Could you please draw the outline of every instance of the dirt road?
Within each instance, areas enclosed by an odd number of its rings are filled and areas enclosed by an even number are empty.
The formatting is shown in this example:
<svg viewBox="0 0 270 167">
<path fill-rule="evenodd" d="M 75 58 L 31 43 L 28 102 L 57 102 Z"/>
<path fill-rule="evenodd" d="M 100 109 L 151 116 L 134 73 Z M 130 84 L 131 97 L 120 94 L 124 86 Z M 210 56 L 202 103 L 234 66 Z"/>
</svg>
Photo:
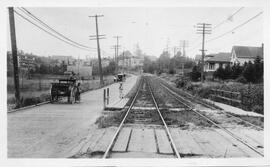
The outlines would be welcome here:
<svg viewBox="0 0 270 167">
<path fill-rule="evenodd" d="M 99 117 L 103 109 L 103 89 L 97 89 L 83 94 L 81 103 L 77 104 L 65 104 L 65 102 L 61 102 L 56 104 L 48 104 L 8 114 L 7 118 L 8 126 L 7 132 L 8 134 L 8 157 L 13 158 L 17 158 L 21 157 L 28 158 L 46 158 L 65 157 L 69 150 L 81 141 L 85 139 L 91 129 L 97 117 Z M 110 100 L 112 104 L 115 101 L 119 100 L 119 89 L 118 91 L 119 84 L 116 83 L 104 88 L 110 87 Z M 132 75 L 132 76 L 128 78 L 124 84 L 124 95 L 128 92 L 136 82 L 137 76 Z"/>
</svg>

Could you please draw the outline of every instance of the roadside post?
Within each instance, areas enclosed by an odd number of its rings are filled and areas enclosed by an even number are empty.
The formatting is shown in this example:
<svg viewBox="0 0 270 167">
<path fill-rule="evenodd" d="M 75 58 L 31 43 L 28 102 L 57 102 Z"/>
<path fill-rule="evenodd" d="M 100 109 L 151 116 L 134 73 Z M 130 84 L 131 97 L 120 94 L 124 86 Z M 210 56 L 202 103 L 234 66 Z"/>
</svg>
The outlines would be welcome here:
<svg viewBox="0 0 270 167">
<path fill-rule="evenodd" d="M 119 98 L 122 99 L 123 99 L 123 84 L 124 83 L 120 82 L 119 89 Z"/>
<path fill-rule="evenodd" d="M 110 98 L 109 93 L 109 88 L 107 88 L 107 105 L 109 105 L 109 96 Z"/>
<path fill-rule="evenodd" d="M 104 110 L 106 106 L 106 89 L 104 89 L 103 98 Z"/>
</svg>

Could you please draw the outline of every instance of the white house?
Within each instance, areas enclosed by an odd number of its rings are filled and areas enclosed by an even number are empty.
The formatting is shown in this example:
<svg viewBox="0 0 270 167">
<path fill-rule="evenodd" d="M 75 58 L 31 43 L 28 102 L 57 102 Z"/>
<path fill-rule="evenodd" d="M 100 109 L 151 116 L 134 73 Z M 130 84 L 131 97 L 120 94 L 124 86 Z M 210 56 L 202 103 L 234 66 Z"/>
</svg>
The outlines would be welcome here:
<svg viewBox="0 0 270 167">
<path fill-rule="evenodd" d="M 205 63 L 204 70 L 207 72 L 211 72 L 216 71 L 221 65 L 224 69 L 227 64 L 230 64 L 231 54 L 229 53 L 224 52 L 220 52 L 220 53 L 208 55 L 206 61 L 205 59 Z"/>
<path fill-rule="evenodd" d="M 119 66 L 127 68 L 131 68 L 142 67 L 143 65 L 143 60 L 144 62 L 143 58 L 142 58 L 135 56 L 126 56 L 123 58 L 120 57 L 119 61 L 118 62 Z"/>
<path fill-rule="evenodd" d="M 236 64 L 240 63 L 240 65 L 242 65 L 246 62 L 250 62 L 249 61 L 253 62 L 256 58 L 258 56 L 262 58 L 263 61 L 263 46 L 261 47 L 242 46 L 233 46 L 231 53 L 231 58 L 230 60 L 231 64 Z"/>
</svg>

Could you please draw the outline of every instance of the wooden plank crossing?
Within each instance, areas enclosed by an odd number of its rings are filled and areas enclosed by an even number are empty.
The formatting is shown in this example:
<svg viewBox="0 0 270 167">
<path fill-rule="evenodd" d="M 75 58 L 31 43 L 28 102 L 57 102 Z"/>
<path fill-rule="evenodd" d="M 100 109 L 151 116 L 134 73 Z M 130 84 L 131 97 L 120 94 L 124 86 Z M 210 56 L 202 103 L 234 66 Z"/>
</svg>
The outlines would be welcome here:
<svg viewBox="0 0 270 167">
<path fill-rule="evenodd" d="M 166 154 L 173 154 L 173 150 L 172 149 L 166 133 L 165 130 L 161 129 L 155 129 L 155 132 L 157 140 L 158 145 L 159 153 Z"/>
<path fill-rule="evenodd" d="M 185 157 L 186 156 L 201 156 L 205 153 L 203 151 L 193 138 L 188 130 L 181 130 L 178 128 L 171 128 L 170 131 L 172 135 L 172 137 L 175 143 L 177 149 L 180 154 Z"/>
<path fill-rule="evenodd" d="M 98 141 L 94 148 L 93 147 L 93 152 L 105 152 L 112 138 L 115 133 L 116 129 L 114 128 L 107 128 L 105 133 L 99 141 L 98 139 Z"/>
<path fill-rule="evenodd" d="M 261 156 L 242 143 L 236 139 L 233 138 L 228 134 L 222 130 L 220 129 L 215 129 L 216 133 L 217 132 L 225 138 L 230 142 L 234 144 L 234 145 L 238 147 L 238 149 L 242 151 L 244 155 L 244 157 L 261 157 Z"/>
<path fill-rule="evenodd" d="M 130 137 L 132 133 L 132 129 L 130 128 L 126 128 L 128 127 L 124 128 L 123 128 L 120 133 L 112 149 L 112 151 L 122 152 L 127 151 L 127 148 Z"/>
</svg>

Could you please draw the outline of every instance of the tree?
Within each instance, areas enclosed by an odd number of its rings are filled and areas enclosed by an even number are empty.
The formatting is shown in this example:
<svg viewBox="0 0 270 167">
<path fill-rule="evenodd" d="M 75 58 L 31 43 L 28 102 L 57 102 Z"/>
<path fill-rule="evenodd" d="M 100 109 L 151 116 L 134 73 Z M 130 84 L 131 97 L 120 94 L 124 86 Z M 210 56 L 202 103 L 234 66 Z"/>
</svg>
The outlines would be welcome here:
<svg viewBox="0 0 270 167">
<path fill-rule="evenodd" d="M 143 67 L 143 71 L 147 73 L 154 73 L 157 69 L 156 63 L 155 62 L 150 60 L 148 57 L 144 57 Z"/>
<path fill-rule="evenodd" d="M 263 76 L 263 62 L 261 61 L 261 57 L 257 56 L 255 60 L 254 61 L 254 76 L 255 82 L 260 82 L 262 80 Z"/>
<path fill-rule="evenodd" d="M 213 77 L 216 78 L 223 80 L 225 79 L 224 70 L 222 66 L 220 65 L 218 69 L 213 73 Z"/>
<path fill-rule="evenodd" d="M 167 69 L 169 69 L 170 61 L 170 56 L 169 52 L 165 51 L 163 51 L 163 52 L 160 56 L 158 60 L 158 62 L 160 70 Z"/>
<path fill-rule="evenodd" d="M 192 81 L 199 81 L 199 80 L 201 76 L 201 72 L 199 71 L 201 71 L 199 67 L 200 66 L 195 65 L 193 68 L 190 76 Z"/>
<path fill-rule="evenodd" d="M 241 74 L 245 77 L 248 82 L 254 82 L 256 80 L 254 66 L 251 61 L 249 61 L 243 71 L 243 74 Z"/>
<path fill-rule="evenodd" d="M 224 74 L 224 79 L 231 79 L 232 70 L 230 66 L 230 64 L 227 64 L 225 67 L 224 72 L 223 70 Z"/>
<path fill-rule="evenodd" d="M 232 79 L 236 79 L 237 78 L 242 74 L 243 69 L 242 65 L 241 67 L 239 63 L 235 64 L 234 64 L 231 69 L 232 70 L 231 77 Z"/>
</svg>

